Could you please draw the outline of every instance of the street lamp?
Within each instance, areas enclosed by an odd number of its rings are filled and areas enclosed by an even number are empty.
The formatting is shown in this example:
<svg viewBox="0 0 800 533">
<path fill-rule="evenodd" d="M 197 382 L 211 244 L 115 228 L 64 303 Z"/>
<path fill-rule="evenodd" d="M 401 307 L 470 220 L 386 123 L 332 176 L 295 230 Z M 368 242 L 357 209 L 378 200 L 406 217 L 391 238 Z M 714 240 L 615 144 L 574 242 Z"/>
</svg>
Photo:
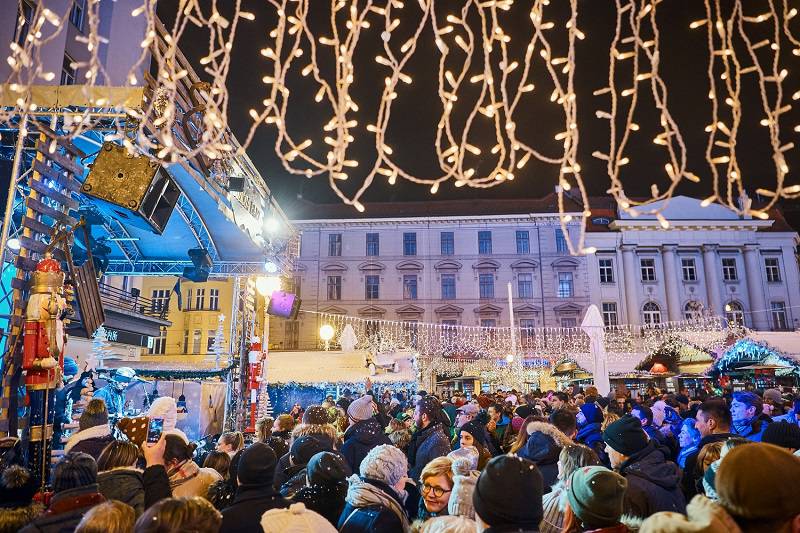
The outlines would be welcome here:
<svg viewBox="0 0 800 533">
<path fill-rule="evenodd" d="M 319 333 L 320 337 L 325 343 L 325 351 L 329 350 L 329 344 L 334 335 L 334 329 L 330 324 L 325 324 L 320 327 Z"/>
<path fill-rule="evenodd" d="M 257 291 L 263 296 L 271 296 L 273 292 L 277 291 L 281 289 L 281 278 L 276 276 L 263 276 L 257 278 L 255 283 Z"/>
</svg>

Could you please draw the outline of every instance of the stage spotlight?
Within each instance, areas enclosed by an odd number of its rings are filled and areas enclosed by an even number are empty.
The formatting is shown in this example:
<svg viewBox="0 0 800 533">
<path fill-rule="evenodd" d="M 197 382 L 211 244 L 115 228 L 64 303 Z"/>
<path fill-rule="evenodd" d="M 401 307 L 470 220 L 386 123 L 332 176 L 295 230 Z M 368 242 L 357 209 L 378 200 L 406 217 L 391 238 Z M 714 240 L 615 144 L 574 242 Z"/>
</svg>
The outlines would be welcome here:
<svg viewBox="0 0 800 533">
<path fill-rule="evenodd" d="M 12 238 L 7 241 L 7 247 L 11 250 L 16 251 L 20 250 L 21 244 L 18 238 Z"/>
<path fill-rule="evenodd" d="M 271 233 L 275 233 L 279 230 L 280 226 L 280 222 L 276 217 L 272 216 L 266 219 L 264 225 L 267 232 Z"/>
<path fill-rule="evenodd" d="M 278 272 L 278 266 L 275 262 L 271 260 L 267 260 L 265 263 L 264 268 L 266 272 L 270 274 L 274 274 Z"/>
<path fill-rule="evenodd" d="M 263 276 L 256 279 L 256 288 L 259 293 L 263 296 L 270 296 L 272 293 L 281 289 L 281 279 L 276 276 Z"/>
</svg>

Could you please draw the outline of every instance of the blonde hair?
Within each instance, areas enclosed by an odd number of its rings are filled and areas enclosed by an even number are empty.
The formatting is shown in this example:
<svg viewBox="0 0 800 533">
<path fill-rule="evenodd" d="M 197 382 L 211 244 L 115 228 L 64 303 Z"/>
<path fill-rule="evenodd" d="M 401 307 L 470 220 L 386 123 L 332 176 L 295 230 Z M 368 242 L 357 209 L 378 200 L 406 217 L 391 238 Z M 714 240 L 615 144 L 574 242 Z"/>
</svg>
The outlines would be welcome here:
<svg viewBox="0 0 800 533">
<path fill-rule="evenodd" d="M 722 440 L 717 442 L 712 442 L 704 445 L 698 454 L 697 463 L 702 466 L 702 471 L 705 472 L 714 461 L 720 459 L 721 452 L 723 445 Z"/>
<path fill-rule="evenodd" d="M 218 531 L 222 523 L 222 515 L 207 499 L 197 496 L 189 498 L 170 498 L 161 500 L 145 511 L 135 523 L 135 533 L 170 533 L 176 531 L 180 531 L 184 533 L 200 533 L 212 531 Z"/>
<path fill-rule="evenodd" d="M 420 481 L 422 482 L 429 477 L 440 475 L 446 475 L 452 486 L 453 480 L 452 465 L 452 461 L 449 457 L 443 456 L 432 460 L 424 467 L 420 475 Z"/>
<path fill-rule="evenodd" d="M 261 442 L 265 442 L 271 437 L 272 433 L 272 428 L 274 423 L 274 419 L 270 417 L 262 417 L 257 420 L 255 426 L 255 432 L 257 440 Z"/>
<path fill-rule="evenodd" d="M 601 431 L 603 431 L 611 424 L 616 421 L 620 419 L 620 416 L 613 412 L 609 411 L 604 414 L 604 419 L 601 425 Z"/>
<path fill-rule="evenodd" d="M 236 452 L 244 448 L 244 435 L 240 432 L 227 432 L 222 434 L 219 438 L 218 442 L 232 447 L 233 451 Z"/>
<path fill-rule="evenodd" d="M 83 517 L 75 529 L 75 533 L 128 533 L 133 530 L 136 519 L 134 508 L 122 502 L 114 500 L 110 500 L 97 505 L 89 509 Z"/>
</svg>

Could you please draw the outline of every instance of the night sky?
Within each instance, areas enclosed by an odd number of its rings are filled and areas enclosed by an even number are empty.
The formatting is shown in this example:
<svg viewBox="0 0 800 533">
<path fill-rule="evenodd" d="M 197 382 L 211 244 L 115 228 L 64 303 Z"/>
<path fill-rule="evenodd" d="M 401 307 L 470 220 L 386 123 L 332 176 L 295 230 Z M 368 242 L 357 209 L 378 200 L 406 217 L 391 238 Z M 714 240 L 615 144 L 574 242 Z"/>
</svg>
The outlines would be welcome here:
<svg viewBox="0 0 800 533">
<path fill-rule="evenodd" d="M 661 73 L 669 88 L 669 107 L 688 145 L 689 170 L 702 177 L 705 183 L 685 185 L 677 192 L 702 198 L 710 193 L 710 173 L 704 158 L 707 138 L 703 128 L 711 121 L 708 94 L 706 28 L 689 30 L 691 21 L 705 18 L 704 3 L 698 0 L 669 0 L 657 6 L 661 32 Z M 592 96 L 594 90 L 607 86 L 608 53 L 612 39 L 615 16 L 611 0 L 579 0 L 578 26 L 588 37 L 577 44 L 576 81 L 580 130 L 579 159 L 591 195 L 603 195 L 608 187 L 605 163 L 591 156 L 594 150 L 608 152 L 608 120 L 595 118 L 596 109 L 609 110 L 609 96 Z M 400 83 L 399 96 L 394 105 L 388 139 L 396 161 L 419 176 L 439 176 L 433 145 L 441 105 L 436 94 L 437 63 L 431 28 L 427 29 L 407 72 L 415 78 L 411 86 Z M 243 140 L 251 123 L 249 108 L 261 109 L 268 88 L 260 82 L 271 66 L 259 52 L 270 40 L 267 34 L 275 26 L 275 13 L 266 1 L 244 0 L 243 8 L 256 14 L 256 21 L 240 23 L 228 83 L 231 102 L 228 119 L 236 136 Z M 432 196 L 427 187 L 399 180 L 392 187 L 379 175 L 362 200 L 369 211 L 369 202 L 439 199 L 505 198 L 535 197 L 552 192 L 557 180 L 557 167 L 530 161 L 514 180 L 490 189 L 454 188 L 452 180 L 442 184 L 437 195 Z M 648 195 L 653 180 L 665 189 L 668 179 L 662 165 L 667 162 L 666 151 L 651 141 L 658 132 L 658 116 L 648 91 L 642 91 L 635 120 L 642 128 L 633 136 L 626 153 L 632 161 L 621 174 L 629 196 Z M 775 173 L 767 129 L 757 124 L 764 117 L 754 74 L 746 75 L 742 95 L 744 113 L 738 148 L 743 177 L 752 196 L 756 187 L 773 187 Z M 293 201 L 300 196 L 309 201 L 323 203 L 337 201 L 325 177 L 306 178 L 287 174 L 274 154 L 275 128 L 262 125 L 248 151 L 267 183 L 291 215 Z M 525 96 L 516 114 L 518 136 L 553 156 L 559 154 L 560 146 L 552 137 L 564 128 L 561 107 L 548 101 L 553 86 L 546 74 L 533 80 L 537 89 Z M 383 19 L 375 15 L 359 46 L 361 54 L 356 57 L 356 88 L 353 97 L 360 105 L 358 139 L 373 140 L 363 126 L 374 121 L 378 103 L 368 95 L 378 93 L 388 69 L 374 62 L 374 56 L 382 51 L 379 34 Z M 299 76 L 287 82 L 291 92 L 288 128 L 295 139 L 313 138 L 319 156 L 326 147 L 321 138 L 321 126 L 330 118 L 312 98 L 318 86 Z M 529 15 L 530 2 L 518 1 L 509 13 L 502 13 L 501 25 L 512 38 L 510 54 L 520 57 L 532 31 Z M 558 27 L 547 34 L 558 55 L 566 50 L 566 32 L 562 29 L 568 15 L 568 1 L 556 0 L 545 11 Z M 182 50 L 201 73 L 197 60 L 206 53 L 207 34 L 195 28 L 182 39 Z M 800 88 L 797 59 L 786 45 L 780 64 L 790 70 L 784 85 L 784 100 L 791 104 L 791 94 Z M 408 0 L 396 42 L 404 42 L 420 17 L 418 3 Z M 794 128 L 800 116 L 794 108 L 781 123 L 784 142 L 800 142 Z M 314 29 L 322 34 L 328 18 L 328 2 L 313 0 Z M 351 158 L 360 160 L 362 169 L 370 168 L 374 144 L 357 142 Z M 800 166 L 797 147 L 786 155 L 790 170 L 787 183 L 794 184 Z M 759 30 L 752 42 L 770 37 L 771 22 L 747 25 L 748 30 Z M 766 1 L 748 0 L 745 4 L 748 16 L 765 12 Z M 174 3 L 160 3 L 160 17 L 170 27 Z M 473 144 L 481 146 L 486 157 L 494 141 L 475 134 Z M 347 184 L 354 191 L 364 177 L 351 168 Z M 454 5 L 453 14 L 462 2 L 436 2 L 444 19 L 446 5 Z M 544 64 L 537 55 L 532 70 L 544 74 Z M 618 91 L 630 84 L 618 78 Z M 483 118 L 487 131 L 491 130 L 491 120 Z M 650 82 L 642 82 L 639 89 L 647 89 Z M 646 64 L 639 70 L 648 72 Z"/>
</svg>

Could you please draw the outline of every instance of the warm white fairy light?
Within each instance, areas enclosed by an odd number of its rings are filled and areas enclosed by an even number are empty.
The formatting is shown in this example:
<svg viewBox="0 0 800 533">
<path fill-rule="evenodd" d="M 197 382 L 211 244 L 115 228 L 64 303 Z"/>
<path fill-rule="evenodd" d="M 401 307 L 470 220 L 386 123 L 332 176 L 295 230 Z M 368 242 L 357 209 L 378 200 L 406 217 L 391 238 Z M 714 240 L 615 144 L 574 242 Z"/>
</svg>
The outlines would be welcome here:
<svg viewBox="0 0 800 533">
<path fill-rule="evenodd" d="M 269 0 L 277 22 L 259 52 L 267 71 L 257 74 L 267 92 L 261 107 L 249 111 L 253 123 L 242 145 L 246 149 L 260 125 L 276 128 L 275 152 L 287 172 L 302 177 L 327 176 L 329 185 L 344 202 L 363 212 L 362 196 L 376 177 L 395 185 L 397 178 L 424 185 L 435 195 L 450 181 L 457 187 L 491 188 L 518 177 L 532 159 L 556 167 L 562 225 L 573 222 L 567 243 L 572 254 L 591 253 L 583 238 L 591 210 L 577 154 L 580 128 L 575 87 L 576 42 L 590 39 L 578 26 L 578 0 L 566 0 L 568 17 L 552 8 L 550 0 L 534 0 L 524 5 L 513 0 L 464 2 L 455 9 L 435 0 L 366 2 L 329 0 L 327 27 L 309 24 L 312 0 Z M 750 2 L 735 0 L 723 13 L 719 0 L 705 0 L 705 17 L 691 22 L 687 31 L 707 32 L 710 121 L 705 156 L 708 170 L 688 169 L 684 133 L 672 116 L 667 85 L 659 70 L 663 57 L 657 11 L 673 7 L 660 0 L 615 0 L 616 27 L 609 53 L 608 86 L 595 89 L 594 96 L 608 96 L 608 106 L 597 110 L 597 119 L 609 122 L 609 146 L 591 154 L 606 163 L 610 193 L 624 210 L 633 215 L 647 213 L 644 203 L 669 199 L 684 180 L 696 182 L 709 173 L 714 192 L 701 205 L 719 202 L 743 214 L 751 209 L 736 202 L 743 187 L 736 147 L 742 136 L 742 85 L 758 86 L 763 127 L 768 131 L 776 176 L 775 186 L 759 190 L 771 203 L 750 215 L 761 216 L 780 198 L 800 197 L 798 188 L 787 183 L 786 153 L 795 147 L 783 132 L 800 130 L 800 125 L 787 123 L 800 91 L 783 91 L 788 72 L 778 61 L 785 45 L 800 56 L 800 44 L 789 23 L 799 13 L 789 0 Z M 226 84 L 238 23 L 251 23 L 256 17 L 236 3 L 226 16 L 195 0 L 182 2 L 173 28 L 165 32 L 155 16 L 156 0 L 145 0 L 129 14 L 145 22 L 140 55 L 125 79 L 132 85 L 149 84 L 154 92 L 144 108 L 118 109 L 136 120 L 135 128 L 121 120 L 115 138 L 131 150 L 172 162 L 198 157 L 206 161 L 223 160 L 233 155 L 234 145 L 227 136 L 229 92 Z M 386 139 L 395 104 L 404 97 L 404 88 L 415 83 L 408 61 L 420 50 L 422 32 L 432 32 L 440 107 L 433 150 L 441 172 L 419 177 L 400 165 Z M 0 123 L 35 111 L 30 88 L 57 75 L 42 69 L 41 49 L 68 25 L 69 10 L 58 14 L 38 4 L 22 45 L 12 43 L 7 61 L 12 71 L 5 84 L 19 98 L 16 108 L 0 110 Z M 666 157 L 659 163 L 667 182 L 651 184 L 651 198 L 634 202 L 626 195 L 622 178 L 623 167 L 631 163 L 629 140 L 645 133 Z M 208 84 L 195 87 L 205 112 L 191 116 L 193 139 L 186 139 L 183 130 L 188 72 L 178 46 L 189 25 L 208 31 L 208 50 L 198 59 Z M 560 147 L 554 154 L 533 146 L 518 135 L 517 124 L 527 120 L 527 107 L 533 97 L 557 105 L 565 123 L 553 127 L 552 135 Z M 99 0 L 88 0 L 85 33 L 78 38 L 86 47 L 88 59 L 75 64 L 87 89 L 108 79 L 98 52 L 107 37 L 99 32 Z M 329 118 L 319 135 L 294 140 L 289 109 L 305 103 L 293 100 L 289 85 L 295 73 L 312 86 L 314 112 Z M 522 46 L 502 27 L 500 14 L 511 9 L 523 9 L 531 22 Z M 98 118 L 89 109 L 63 114 L 64 130 L 73 137 L 93 127 Z M 377 71 L 379 102 L 376 109 L 362 109 L 353 92 L 358 81 L 374 79 Z M 354 142 L 366 136 L 374 143 L 374 157 L 359 161 L 352 155 Z M 579 196 L 586 209 L 579 221 L 568 215 L 566 193 Z M 642 132 L 635 116 L 655 113 L 660 122 L 657 131 Z M 355 53 L 373 45 L 379 35 L 379 48 L 370 50 L 372 65 L 354 64 Z M 544 88 L 533 85 L 533 73 L 540 68 L 546 72 Z M 157 78 L 152 81 L 144 68 L 152 53 Z M 359 180 L 353 194 L 345 193 L 340 182 Z M 652 209 L 662 227 L 669 228 L 669 221 Z M 486 146 L 478 142 L 489 130 L 494 134 Z M 95 96 L 95 108 L 107 107 L 105 98 Z M 772 30 L 765 40 L 763 27 Z"/>
</svg>

